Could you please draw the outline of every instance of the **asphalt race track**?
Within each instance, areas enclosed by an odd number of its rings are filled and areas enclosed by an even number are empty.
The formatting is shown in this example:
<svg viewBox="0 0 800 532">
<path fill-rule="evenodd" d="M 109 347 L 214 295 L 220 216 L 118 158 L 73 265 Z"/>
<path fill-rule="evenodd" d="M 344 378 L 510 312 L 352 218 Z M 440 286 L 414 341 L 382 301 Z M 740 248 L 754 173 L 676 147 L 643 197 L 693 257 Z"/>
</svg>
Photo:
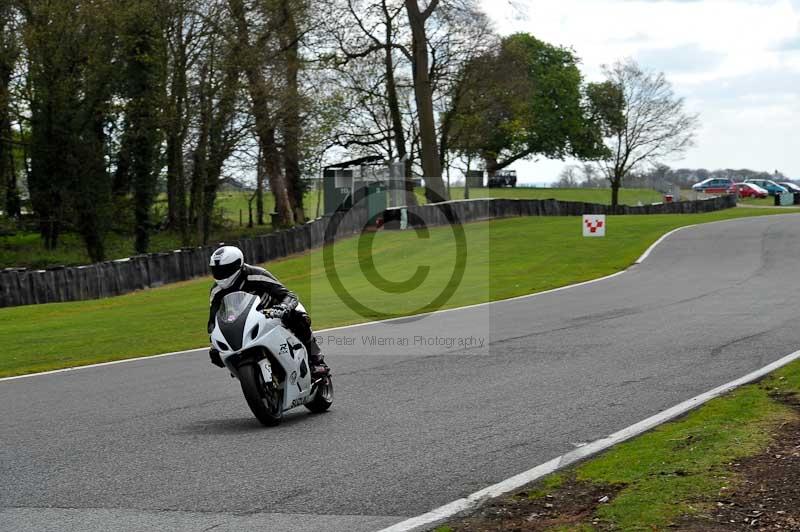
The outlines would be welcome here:
<svg viewBox="0 0 800 532">
<path fill-rule="evenodd" d="M 686 399 L 741 376 L 800 349 L 800 214 L 710 224 L 684 230 L 665 240 L 644 263 L 617 277 L 564 291 L 433 315 L 420 320 L 403 320 L 320 333 L 335 375 L 336 399 L 331 413 L 313 416 L 297 410 L 277 429 L 263 429 L 248 411 L 237 382 L 209 364 L 204 351 L 57 374 L 0 382 L 0 529 L 18 531 L 99 530 L 375 530 L 452 501 L 641 420 Z"/>
</svg>

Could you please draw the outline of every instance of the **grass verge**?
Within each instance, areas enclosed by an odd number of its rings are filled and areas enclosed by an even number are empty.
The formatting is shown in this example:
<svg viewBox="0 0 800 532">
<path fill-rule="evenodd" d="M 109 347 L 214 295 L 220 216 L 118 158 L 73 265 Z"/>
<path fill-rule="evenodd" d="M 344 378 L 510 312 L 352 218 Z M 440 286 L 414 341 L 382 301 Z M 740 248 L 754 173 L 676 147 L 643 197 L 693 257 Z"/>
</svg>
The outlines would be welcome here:
<svg viewBox="0 0 800 532">
<path fill-rule="evenodd" d="M 38 232 L 12 230 L 13 224 L 6 224 L 11 234 L 5 234 L 0 225 L 0 268 L 12 267 L 45 268 L 59 265 L 68 266 L 86 264 L 90 262 L 84 243 L 78 234 L 70 232 L 62 234 L 59 247 L 54 250 L 45 250 Z M 216 205 L 216 226 L 211 237 L 211 242 L 228 241 L 267 233 L 271 231 L 269 213 L 274 211 L 274 199 L 271 193 L 264 193 L 265 226 L 248 227 L 248 199 L 252 197 L 252 192 L 227 191 L 218 193 Z M 606 204 L 610 203 L 610 191 L 606 189 L 556 189 L 511 188 L 507 189 L 472 189 L 471 198 L 515 198 L 542 199 L 553 198 L 562 200 Z M 105 243 L 107 260 L 113 260 L 135 255 L 133 236 L 112 230 L 106 236 Z M 182 236 L 174 231 L 164 230 L 152 234 L 150 248 L 152 252 L 169 251 L 183 246 Z M 622 189 L 620 199 L 623 204 L 633 205 L 661 201 L 660 193 L 647 189 Z M 305 211 L 308 218 L 315 218 L 318 212 L 324 212 L 322 193 L 313 188 L 306 193 L 304 201 Z M 162 219 L 166 208 L 166 196 L 161 194 L 155 208 L 154 219 Z M 451 191 L 453 199 L 464 199 L 464 188 L 453 187 Z M 424 189 L 418 188 L 416 193 L 421 204 L 425 204 Z M 200 244 L 199 235 L 190 235 L 190 245 Z M 252 204 L 254 216 L 256 204 Z"/>
<path fill-rule="evenodd" d="M 353 238 L 336 243 L 334 250 L 336 265 L 342 283 L 360 303 L 377 310 L 362 316 L 343 304 L 329 282 L 320 250 L 274 262 L 268 268 L 299 296 L 311 313 L 317 329 L 361 322 L 380 317 L 380 312 L 403 315 L 515 297 L 601 277 L 628 268 L 658 237 L 675 228 L 693 224 L 772 214 L 771 209 L 739 209 L 696 215 L 610 216 L 608 237 L 602 239 L 583 239 L 579 219 L 572 217 L 538 217 L 509 219 L 464 225 L 468 252 L 462 281 L 453 285 L 453 294 L 441 307 L 431 305 L 430 298 L 449 282 L 456 258 L 451 228 L 436 228 L 421 237 L 413 232 L 378 232 L 373 240 Z M 0 377 L 200 347 L 207 343 L 206 325 L 210 279 L 204 278 L 107 299 L 0 309 L 0 335 L 5 343 L 0 354 Z M 396 283 L 407 279 L 416 264 L 430 268 L 423 282 L 407 293 L 388 293 L 367 280 L 379 276 Z M 373 263 L 363 262 L 365 247 L 370 246 Z"/>
<path fill-rule="evenodd" d="M 743 484 L 743 478 L 736 469 L 740 461 L 763 452 L 786 424 L 800 422 L 800 411 L 787 405 L 783 398 L 800 395 L 800 363 L 794 362 L 757 384 L 744 386 L 726 396 L 714 400 L 678 420 L 666 424 L 632 440 L 619 445 L 599 456 L 571 469 L 557 473 L 509 497 L 493 501 L 475 515 L 438 528 L 437 532 L 490 531 L 508 529 L 533 530 L 659 530 L 671 527 L 687 530 L 739 530 L 738 525 L 748 527 L 750 522 L 741 522 L 736 526 L 716 528 L 697 518 L 709 515 Z M 582 496 L 587 499 L 576 504 Z"/>
</svg>

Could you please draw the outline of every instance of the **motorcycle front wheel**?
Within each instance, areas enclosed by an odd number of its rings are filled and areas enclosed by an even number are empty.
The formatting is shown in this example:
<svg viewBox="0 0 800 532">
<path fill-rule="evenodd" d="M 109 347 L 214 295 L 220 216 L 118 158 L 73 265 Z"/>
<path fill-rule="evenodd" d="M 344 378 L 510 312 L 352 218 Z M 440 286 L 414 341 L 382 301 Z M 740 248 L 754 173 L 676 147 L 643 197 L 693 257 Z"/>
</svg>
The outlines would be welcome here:
<svg viewBox="0 0 800 532">
<path fill-rule="evenodd" d="M 265 426 L 276 426 L 282 421 L 283 413 L 280 398 L 280 392 L 272 382 L 265 383 L 260 368 L 254 364 L 249 364 L 239 369 L 239 373 L 242 390 L 248 405 L 257 419 Z"/>
</svg>

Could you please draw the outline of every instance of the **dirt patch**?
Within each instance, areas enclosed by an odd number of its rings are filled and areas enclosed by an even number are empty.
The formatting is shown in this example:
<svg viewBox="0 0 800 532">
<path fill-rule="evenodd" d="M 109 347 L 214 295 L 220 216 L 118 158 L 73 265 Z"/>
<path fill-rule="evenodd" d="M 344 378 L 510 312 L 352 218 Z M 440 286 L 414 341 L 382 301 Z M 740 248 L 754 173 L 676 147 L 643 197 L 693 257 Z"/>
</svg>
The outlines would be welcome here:
<svg viewBox="0 0 800 532">
<path fill-rule="evenodd" d="M 476 514 L 447 525 L 455 532 L 532 532 L 544 531 L 554 527 L 570 527 L 593 522 L 593 516 L 597 507 L 608 502 L 620 491 L 622 487 L 605 486 L 577 481 L 573 478 L 566 478 L 563 484 L 557 488 L 549 490 L 534 485 L 530 490 L 521 491 L 510 497 L 495 500 L 482 507 Z"/>
<path fill-rule="evenodd" d="M 711 510 L 681 522 L 675 528 L 680 530 L 701 531 L 737 531 L 742 530 L 757 531 L 800 531 L 800 420 L 795 420 L 779 427 L 771 444 L 760 454 L 730 465 L 740 480 L 728 490 L 723 490 L 719 499 Z M 800 411 L 800 396 L 782 396 L 776 398 Z"/>
</svg>

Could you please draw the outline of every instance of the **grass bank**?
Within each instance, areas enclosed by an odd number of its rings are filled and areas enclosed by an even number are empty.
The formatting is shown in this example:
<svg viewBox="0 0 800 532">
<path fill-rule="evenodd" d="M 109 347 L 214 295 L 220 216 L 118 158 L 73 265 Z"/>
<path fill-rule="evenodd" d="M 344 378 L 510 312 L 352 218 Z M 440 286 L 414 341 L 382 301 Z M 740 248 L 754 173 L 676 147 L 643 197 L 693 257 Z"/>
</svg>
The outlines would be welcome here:
<svg viewBox="0 0 800 532">
<path fill-rule="evenodd" d="M 462 281 L 453 285 L 453 294 L 441 308 L 449 308 L 533 293 L 604 276 L 628 268 L 658 237 L 675 228 L 698 223 L 772 214 L 772 210 L 739 208 L 715 213 L 690 215 L 619 216 L 609 218 L 609 233 L 605 239 L 583 239 L 578 217 L 530 217 L 464 225 L 467 247 Z M 0 309 L 0 335 L 5 343 L 0 354 L 0 377 L 199 347 L 207 343 L 206 325 L 210 279 L 205 278 L 101 300 Z M 321 250 L 271 263 L 268 268 L 298 294 L 310 311 L 317 329 L 365 321 L 385 313 L 401 315 L 437 309 L 429 301 L 448 282 L 457 260 L 451 228 L 436 228 L 421 237 L 413 232 L 379 232 L 370 239 L 349 239 L 336 243 L 333 255 L 341 282 L 358 302 L 376 311 L 362 316 L 343 303 L 328 280 Z M 390 293 L 368 281 L 381 275 L 386 281 L 398 283 L 407 280 L 417 265 L 430 268 L 423 282 L 407 293 Z"/>
<path fill-rule="evenodd" d="M 68 266 L 90 263 L 83 241 L 77 233 L 69 232 L 62 235 L 59 247 L 54 250 L 44 249 L 39 233 L 28 231 L 17 231 L 11 235 L 5 235 L 0 229 L 0 268 L 13 267 L 44 268 L 61 265 Z M 269 213 L 274 211 L 274 199 L 271 193 L 264 193 L 265 226 L 248 227 L 248 199 L 253 196 L 251 192 L 227 191 L 218 193 L 216 205 L 216 226 L 211 236 L 211 242 L 227 241 L 271 232 Z M 605 204 L 610 203 L 610 191 L 606 189 L 547 189 L 516 188 L 512 189 L 472 189 L 471 198 L 506 198 L 553 199 Z M 135 255 L 133 236 L 116 230 L 112 227 L 106 237 L 106 256 L 109 261 Z M 182 247 L 182 236 L 176 232 L 164 230 L 152 235 L 150 248 L 152 252 L 170 251 Z M 621 189 L 620 203 L 632 205 L 662 201 L 659 192 L 647 189 Z M 304 203 L 306 215 L 312 220 L 318 212 L 324 212 L 322 193 L 314 189 L 306 193 Z M 161 195 L 154 209 L 154 219 L 163 219 L 166 207 L 166 195 Z M 464 188 L 455 187 L 451 190 L 453 199 L 464 199 Z M 424 189 L 417 189 L 416 193 L 421 204 L 425 204 Z M 190 243 L 196 245 L 200 242 L 199 237 L 190 235 Z M 4 224 L 8 230 L 13 224 Z"/>
<path fill-rule="evenodd" d="M 660 530 L 670 528 L 685 530 L 729 530 L 758 529 L 769 519 L 791 524 L 799 510 L 798 500 L 788 501 L 778 493 L 770 493 L 765 488 L 771 476 L 780 477 L 782 468 L 799 466 L 800 460 L 782 463 L 780 454 L 772 463 L 776 469 L 756 473 L 763 478 L 752 478 L 753 470 L 746 463 L 750 458 L 798 445 L 796 441 L 779 441 L 795 434 L 800 424 L 800 411 L 795 407 L 800 399 L 800 362 L 785 367 L 760 383 L 746 386 L 710 402 L 679 420 L 664 425 L 571 469 L 554 474 L 512 496 L 493 501 L 473 516 L 438 528 L 436 532 L 488 531 L 512 529 L 524 523 L 522 530 Z M 749 502 L 736 495 L 747 492 L 754 480 L 761 485 L 753 490 L 761 494 Z M 737 513 L 732 514 L 728 511 L 733 499 L 739 501 Z M 771 508 L 768 501 L 779 499 L 783 510 Z"/>
</svg>

